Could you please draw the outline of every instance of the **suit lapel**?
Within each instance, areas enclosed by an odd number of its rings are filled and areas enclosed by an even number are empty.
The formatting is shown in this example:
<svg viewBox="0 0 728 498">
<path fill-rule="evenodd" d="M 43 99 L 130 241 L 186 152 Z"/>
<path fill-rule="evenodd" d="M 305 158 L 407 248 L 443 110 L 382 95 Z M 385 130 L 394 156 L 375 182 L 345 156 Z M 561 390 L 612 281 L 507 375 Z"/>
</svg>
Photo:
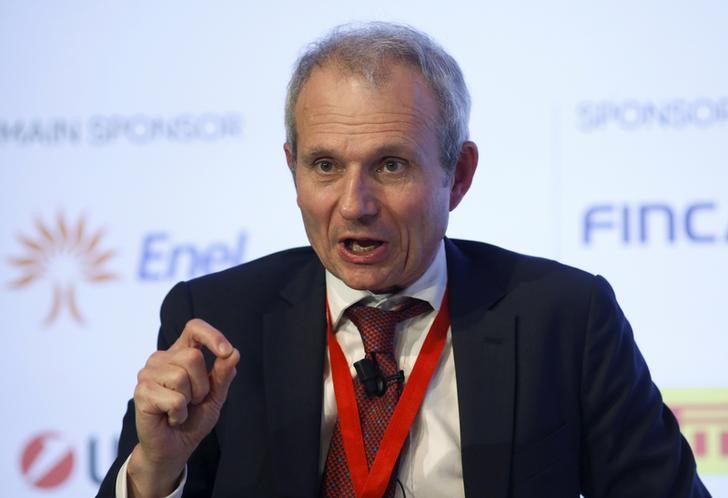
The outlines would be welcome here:
<svg viewBox="0 0 728 498">
<path fill-rule="evenodd" d="M 467 247 L 446 239 L 453 351 L 455 359 L 459 409 L 464 487 L 467 496 L 506 497 L 508 493 L 514 420 L 516 351 L 515 316 L 505 316 L 491 309 L 507 290 L 505 270 L 483 255 L 474 258 Z M 294 276 L 281 292 L 280 300 L 272 305 L 263 318 L 263 350 L 266 405 L 269 421 L 272 474 L 276 476 L 276 493 L 285 496 L 303 495 L 312 496 L 319 492 L 320 428 L 323 393 L 323 370 L 325 350 L 325 274 L 318 260 L 313 260 Z"/>
<path fill-rule="evenodd" d="M 277 494 L 283 496 L 312 496 L 319 492 L 319 466 L 320 428 L 323 392 L 322 384 L 325 347 L 325 282 L 323 268 L 315 259 L 292 278 L 281 293 L 281 298 L 264 316 L 264 376 L 267 412 L 269 416 L 269 430 L 272 467 Z"/>
<path fill-rule="evenodd" d="M 468 253 L 477 249 L 463 246 L 463 250 L 450 240 L 446 240 L 453 351 L 455 361 L 460 423 L 463 476 L 466 496 L 506 497 L 508 493 L 512 449 L 515 394 L 516 338 L 516 316 L 502 314 L 491 309 L 506 292 L 506 282 L 504 268 L 495 266 L 493 259 L 481 254 L 476 257 Z"/>
</svg>

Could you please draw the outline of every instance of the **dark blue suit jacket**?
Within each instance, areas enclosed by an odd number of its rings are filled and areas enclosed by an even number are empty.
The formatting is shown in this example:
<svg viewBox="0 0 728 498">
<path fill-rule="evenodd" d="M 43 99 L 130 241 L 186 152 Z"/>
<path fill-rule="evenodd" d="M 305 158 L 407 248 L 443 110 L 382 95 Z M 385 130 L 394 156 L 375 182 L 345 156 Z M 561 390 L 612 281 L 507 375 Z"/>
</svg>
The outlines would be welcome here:
<svg viewBox="0 0 728 498">
<path fill-rule="evenodd" d="M 709 497 L 697 475 L 691 450 L 680 434 L 675 418 L 663 404 L 612 291 L 605 279 L 547 260 L 520 255 L 482 243 L 446 239 L 452 334 L 459 407 L 464 488 L 467 496 L 496 498 L 517 497 L 661 497 Z M 320 427 L 323 391 L 322 380 L 325 355 L 325 271 L 310 247 L 281 252 L 231 269 L 174 286 L 162 306 L 159 348 L 167 348 L 175 341 L 188 319 L 199 316 L 223 332 L 241 353 L 241 360 L 218 424 L 190 459 L 185 497 L 318 496 L 319 490 Z M 99 497 L 113 497 L 116 472 L 136 443 L 133 405 L 130 401 L 119 444 L 119 455 L 99 491 Z"/>
</svg>

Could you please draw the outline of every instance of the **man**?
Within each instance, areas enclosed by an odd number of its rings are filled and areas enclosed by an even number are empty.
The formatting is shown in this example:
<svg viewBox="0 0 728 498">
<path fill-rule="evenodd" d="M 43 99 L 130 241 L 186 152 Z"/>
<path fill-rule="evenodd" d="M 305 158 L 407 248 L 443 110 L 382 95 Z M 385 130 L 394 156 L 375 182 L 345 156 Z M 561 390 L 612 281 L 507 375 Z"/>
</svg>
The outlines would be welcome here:
<svg viewBox="0 0 728 498">
<path fill-rule="evenodd" d="M 98 496 L 291 496 L 416 496 L 628 497 L 709 496 L 696 474 L 693 456 L 653 383 L 612 292 L 605 280 L 546 260 L 521 256 L 489 245 L 444 238 L 449 215 L 469 189 L 477 164 L 477 147 L 468 138 L 469 96 L 456 62 L 425 35 L 403 26 L 374 23 L 338 29 L 301 56 L 289 86 L 286 111 L 287 141 L 284 148 L 311 248 L 293 249 L 174 287 L 163 304 L 158 349 L 140 372 L 135 394 L 124 422 L 118 457 L 102 486 Z M 395 345 L 370 347 L 372 322 L 380 322 L 376 338 Z"/>
</svg>

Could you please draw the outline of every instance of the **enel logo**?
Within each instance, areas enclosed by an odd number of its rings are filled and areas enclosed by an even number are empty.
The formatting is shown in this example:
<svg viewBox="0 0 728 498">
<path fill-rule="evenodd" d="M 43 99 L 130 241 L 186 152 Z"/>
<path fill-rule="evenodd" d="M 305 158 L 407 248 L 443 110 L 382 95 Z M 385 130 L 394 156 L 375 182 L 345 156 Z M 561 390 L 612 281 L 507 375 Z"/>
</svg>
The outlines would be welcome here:
<svg viewBox="0 0 728 498">
<path fill-rule="evenodd" d="M 240 233 L 236 241 L 229 245 L 223 242 L 215 242 L 203 247 L 197 245 L 191 242 L 174 242 L 168 234 L 163 232 L 154 232 L 146 235 L 143 240 L 138 271 L 138 275 L 141 280 L 154 281 L 190 278 L 220 270 L 243 262 L 247 237 L 245 233 Z"/>
</svg>

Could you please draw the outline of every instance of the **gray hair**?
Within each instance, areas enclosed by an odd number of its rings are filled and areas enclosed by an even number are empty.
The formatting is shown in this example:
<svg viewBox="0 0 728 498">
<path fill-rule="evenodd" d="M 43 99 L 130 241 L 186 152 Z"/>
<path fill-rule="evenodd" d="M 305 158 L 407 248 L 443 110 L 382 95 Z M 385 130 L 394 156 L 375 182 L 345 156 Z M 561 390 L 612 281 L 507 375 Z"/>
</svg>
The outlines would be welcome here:
<svg viewBox="0 0 728 498">
<path fill-rule="evenodd" d="M 288 88 L 285 107 L 286 138 L 295 161 L 297 150 L 297 134 L 294 110 L 301 91 L 315 67 L 321 67 L 331 63 L 348 72 L 363 77 L 375 85 L 387 80 L 387 66 L 393 62 L 407 64 L 419 70 L 432 89 L 437 99 L 443 124 L 440 128 L 440 160 L 447 173 L 453 172 L 463 143 L 468 139 L 468 125 L 470 110 L 470 96 L 457 62 L 427 35 L 409 26 L 384 22 L 371 22 L 362 24 L 349 24 L 336 27 L 323 38 L 309 45 L 297 61 Z"/>
</svg>

